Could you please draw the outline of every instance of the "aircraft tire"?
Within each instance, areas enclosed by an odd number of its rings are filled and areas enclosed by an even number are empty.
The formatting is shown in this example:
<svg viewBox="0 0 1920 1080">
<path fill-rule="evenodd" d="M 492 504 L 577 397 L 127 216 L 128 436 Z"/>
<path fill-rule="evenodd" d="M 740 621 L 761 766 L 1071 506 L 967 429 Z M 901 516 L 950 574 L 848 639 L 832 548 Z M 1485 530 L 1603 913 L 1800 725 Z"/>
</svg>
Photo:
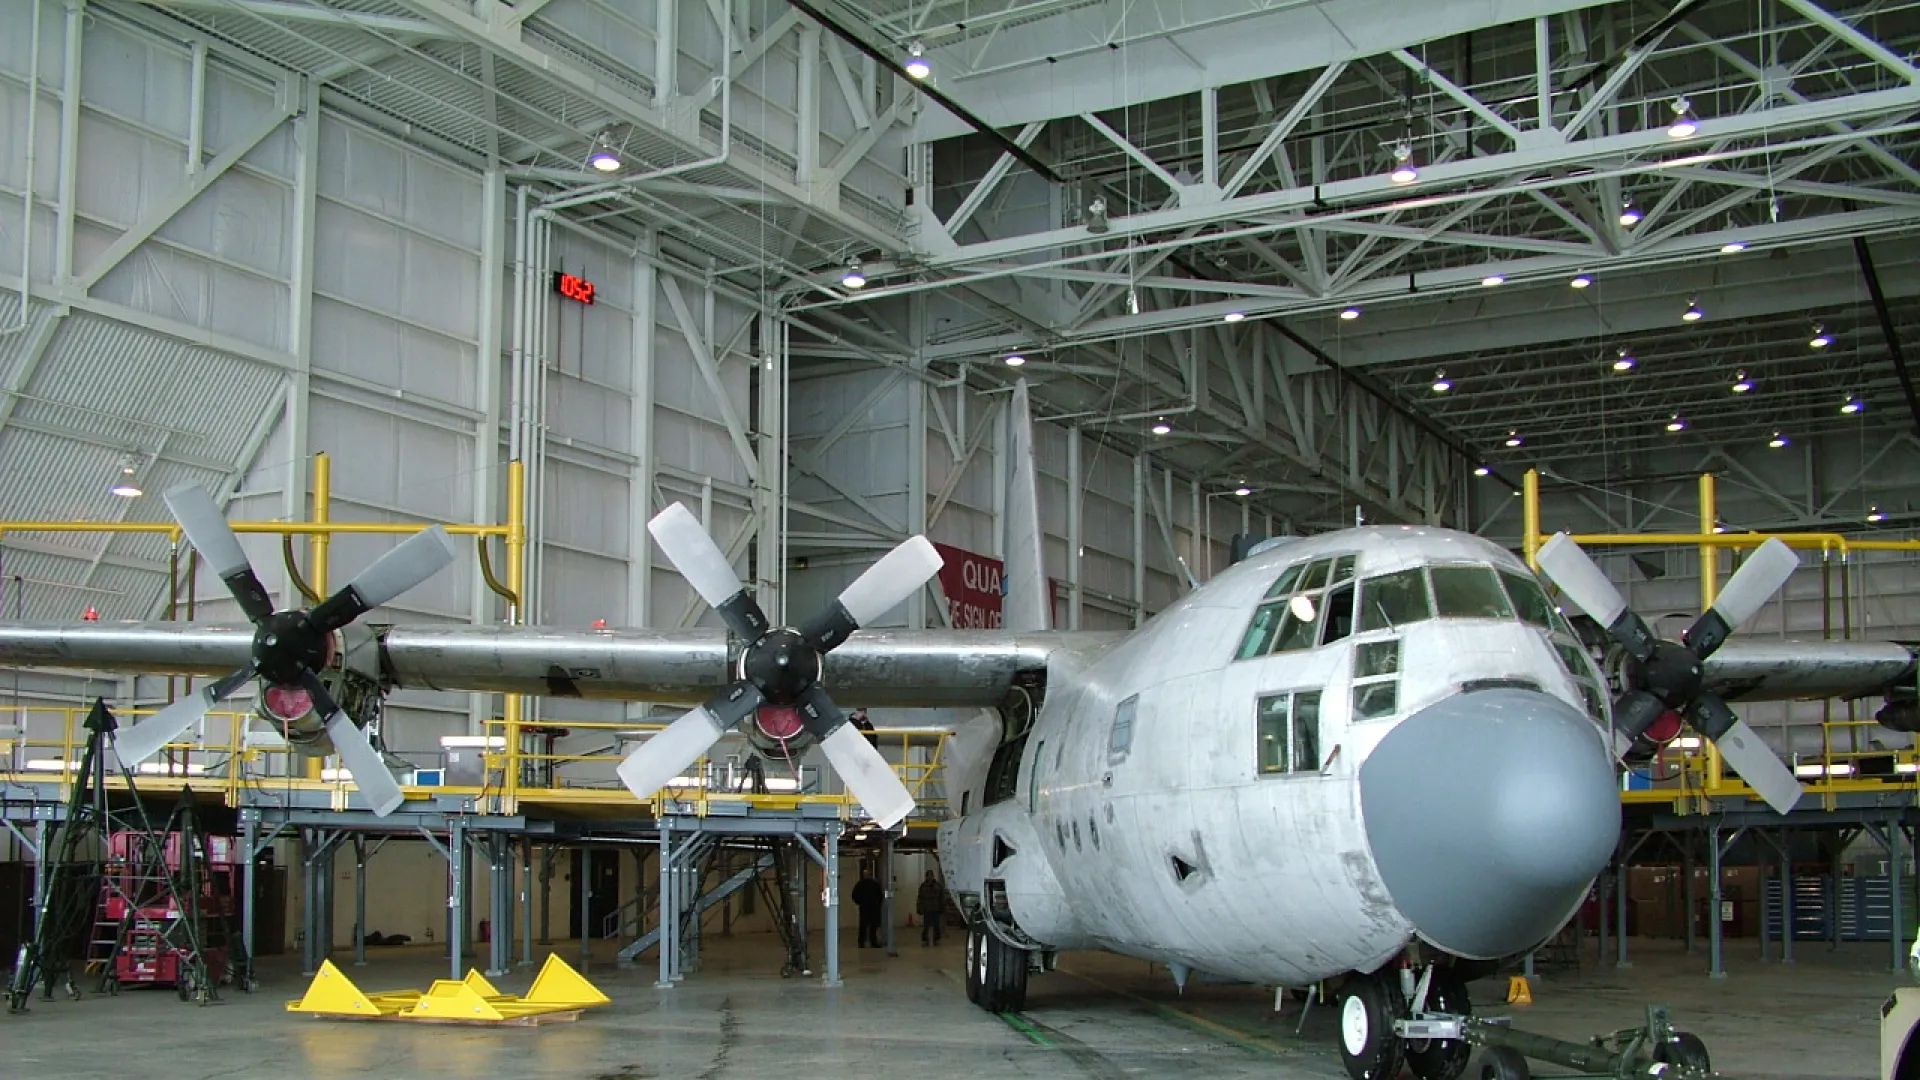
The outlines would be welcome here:
<svg viewBox="0 0 1920 1080">
<path fill-rule="evenodd" d="M 1395 980 L 1395 972 L 1390 968 L 1374 974 L 1353 973 L 1342 985 L 1337 995 L 1340 1052 L 1344 1066 L 1352 1080 L 1394 1080 L 1400 1073 L 1404 1058 L 1404 1040 L 1392 1031 L 1392 1022 L 1406 1014 L 1407 1004 Z"/>
<path fill-rule="evenodd" d="M 1464 1040 L 1423 1039 L 1410 1041 L 1405 1052 L 1407 1065 L 1419 1080 L 1456 1080 L 1466 1071 L 1472 1051 L 1471 1045 Z M 1451 969 L 1436 967 L 1429 985 L 1426 1011 L 1465 1015 L 1471 1014 L 1471 1007 L 1466 984 Z"/>
<path fill-rule="evenodd" d="M 1710 1056 L 1702 1040 L 1692 1033 L 1675 1030 L 1669 1040 L 1656 1047 L 1654 1057 L 1657 1062 L 1676 1066 L 1704 1076 L 1712 1071 Z"/>
<path fill-rule="evenodd" d="M 1488 1048 L 1482 1056 L 1481 1080 L 1530 1080 L 1530 1070 L 1523 1055 L 1509 1047 L 1498 1046 Z"/>
<path fill-rule="evenodd" d="M 995 1013 L 1019 1011 L 1024 1008 L 1028 969 L 1026 952 L 1008 945 L 990 932 L 982 930 L 981 935 L 984 940 L 983 984 L 979 1004 Z"/>
<path fill-rule="evenodd" d="M 988 1007 L 983 999 L 985 940 L 988 936 L 984 931 L 970 927 L 967 932 L 964 964 L 967 995 L 970 1001 L 983 1007 Z"/>
</svg>

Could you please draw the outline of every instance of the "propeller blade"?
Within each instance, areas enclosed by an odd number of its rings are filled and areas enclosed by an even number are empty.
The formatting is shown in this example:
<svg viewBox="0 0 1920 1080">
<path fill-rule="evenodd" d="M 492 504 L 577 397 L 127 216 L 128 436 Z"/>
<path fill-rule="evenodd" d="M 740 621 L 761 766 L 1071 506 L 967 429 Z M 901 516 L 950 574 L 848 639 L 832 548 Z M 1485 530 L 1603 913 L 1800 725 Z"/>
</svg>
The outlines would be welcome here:
<svg viewBox="0 0 1920 1080">
<path fill-rule="evenodd" d="M 1777 813 L 1785 814 L 1792 810 L 1803 793 L 1803 789 L 1791 771 L 1750 727 L 1737 717 L 1722 699 L 1710 694 L 1701 694 L 1690 711 L 1689 721 L 1713 742 L 1724 760 L 1732 764 L 1742 780 L 1756 791 Z"/>
<path fill-rule="evenodd" d="M 824 689 L 816 684 L 803 693 L 799 705 L 808 728 L 818 737 L 821 749 L 847 789 L 862 805 L 882 829 L 890 829 L 913 810 L 915 801 L 891 766 L 862 732 L 846 719 Z"/>
<path fill-rule="evenodd" d="M 379 753 L 372 745 L 366 733 L 333 699 L 318 676 L 310 671 L 303 671 L 302 683 L 311 695 L 316 711 L 326 717 L 325 729 L 334 749 L 358 790 L 376 816 L 385 817 L 399 807 L 404 800 L 404 794 Z"/>
<path fill-rule="evenodd" d="M 176 701 L 145 721 L 130 728 L 118 728 L 113 735 L 114 748 L 121 763 L 130 769 L 152 757 L 200 720 L 213 705 L 230 695 L 253 677 L 253 669 L 247 666 Z"/>
<path fill-rule="evenodd" d="M 685 505 L 676 501 L 648 522 L 648 529 L 667 558 L 703 599 L 720 614 L 737 636 L 749 641 L 755 641 L 769 629 L 769 623 L 761 609 L 739 580 L 724 554 Z"/>
<path fill-rule="evenodd" d="M 894 548 L 843 590 L 837 601 L 858 625 L 868 625 L 904 601 L 936 574 L 944 561 L 924 535 L 916 535 Z"/>
<path fill-rule="evenodd" d="M 649 800 L 685 768 L 698 760 L 725 734 L 728 726 L 704 704 L 684 714 L 665 729 L 649 738 L 628 755 L 615 770 L 622 783 L 641 801 Z"/>
<path fill-rule="evenodd" d="M 1537 552 L 1536 559 L 1542 570 L 1578 608 L 1602 626 L 1638 659 L 1645 660 L 1651 653 L 1655 639 L 1642 620 L 1628 609 L 1627 602 L 1590 557 L 1566 533 L 1557 533 Z"/>
<path fill-rule="evenodd" d="M 1683 642 L 1703 659 L 1717 649 L 1732 632 L 1751 618 L 1787 581 L 1800 564 L 1800 558 L 1781 540 L 1773 537 L 1755 550 L 1725 584 L 1712 606 L 1686 631 Z"/>
<path fill-rule="evenodd" d="M 164 501 L 190 542 L 226 585 L 250 621 L 257 623 L 275 612 L 273 602 L 251 567 L 239 542 L 224 514 L 206 491 L 195 484 L 185 483 L 165 492 Z"/>
<path fill-rule="evenodd" d="M 406 539 L 361 571 L 344 587 L 313 610 L 310 617 L 316 627 L 324 632 L 339 629 L 368 611 L 392 600 L 427 580 L 454 560 L 456 552 L 443 526 L 435 525 Z"/>
</svg>

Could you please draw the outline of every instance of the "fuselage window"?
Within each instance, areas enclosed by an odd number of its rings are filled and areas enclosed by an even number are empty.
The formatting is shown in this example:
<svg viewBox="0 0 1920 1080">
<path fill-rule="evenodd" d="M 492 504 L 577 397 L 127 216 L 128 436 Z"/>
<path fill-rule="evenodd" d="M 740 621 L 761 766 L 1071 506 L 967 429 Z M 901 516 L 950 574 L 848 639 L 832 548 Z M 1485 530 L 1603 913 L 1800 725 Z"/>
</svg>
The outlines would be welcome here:
<svg viewBox="0 0 1920 1080">
<path fill-rule="evenodd" d="M 1258 770 L 1262 776 L 1293 772 L 1317 772 L 1320 766 L 1318 740 L 1320 691 L 1302 691 L 1261 696 L 1258 700 L 1257 738 Z"/>
<path fill-rule="evenodd" d="M 1130 750 L 1139 696 L 1135 695 L 1120 702 L 1116 709 L 1110 734 L 1109 749 L 1109 760 L 1115 762 L 1124 758 Z"/>
<path fill-rule="evenodd" d="M 1262 604 L 1256 611 L 1236 654 L 1236 659 L 1243 660 L 1265 655 L 1270 651 L 1286 610 L 1286 602 L 1282 600 Z"/>
<path fill-rule="evenodd" d="M 1435 566 L 1429 568 L 1437 612 L 1442 617 L 1510 619 L 1514 613 L 1491 566 Z"/>
<path fill-rule="evenodd" d="M 1578 647 L 1559 640 L 1554 640 L 1551 645 L 1561 661 L 1573 677 L 1577 688 L 1590 716 L 1598 722 L 1607 722 L 1602 696 L 1595 678 L 1592 664 L 1589 657 Z"/>
<path fill-rule="evenodd" d="M 1389 629 L 1432 618 L 1432 609 L 1423 572 L 1417 568 L 1372 577 L 1363 580 L 1358 625 L 1361 632 Z"/>
<path fill-rule="evenodd" d="M 1355 597 L 1355 585 L 1349 581 L 1331 589 L 1326 598 L 1324 618 L 1325 630 L 1321 644 L 1330 643 L 1349 636 L 1354 628 L 1353 609 Z"/>
<path fill-rule="evenodd" d="M 1283 598 L 1291 593 L 1306 563 L 1295 563 L 1285 569 L 1266 593 L 1266 598 Z"/>
</svg>

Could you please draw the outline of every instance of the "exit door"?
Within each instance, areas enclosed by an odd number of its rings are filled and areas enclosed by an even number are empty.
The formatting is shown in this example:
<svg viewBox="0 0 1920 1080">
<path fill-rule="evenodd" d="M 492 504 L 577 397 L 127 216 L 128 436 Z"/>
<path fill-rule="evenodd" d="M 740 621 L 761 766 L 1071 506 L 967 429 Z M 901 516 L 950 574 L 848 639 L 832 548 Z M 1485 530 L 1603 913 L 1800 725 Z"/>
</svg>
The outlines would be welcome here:
<svg viewBox="0 0 1920 1080">
<path fill-rule="evenodd" d="M 590 887 L 587 908 L 589 919 L 588 936 L 599 938 L 607 921 L 620 907 L 619 851 L 604 849 L 590 849 L 584 852 L 577 848 L 572 851 L 572 865 L 569 924 L 571 937 L 578 939 L 583 935 L 580 920 L 582 883 L 588 883 Z M 589 857 L 587 873 L 581 870 L 583 854 Z"/>
</svg>

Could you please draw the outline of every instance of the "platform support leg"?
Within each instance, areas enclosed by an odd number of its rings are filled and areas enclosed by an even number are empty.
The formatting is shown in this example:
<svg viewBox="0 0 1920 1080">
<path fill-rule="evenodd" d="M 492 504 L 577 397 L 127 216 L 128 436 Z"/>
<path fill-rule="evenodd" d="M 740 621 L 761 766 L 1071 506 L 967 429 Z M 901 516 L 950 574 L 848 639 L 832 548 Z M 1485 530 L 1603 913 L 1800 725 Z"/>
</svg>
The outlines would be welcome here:
<svg viewBox="0 0 1920 1080">
<path fill-rule="evenodd" d="M 522 926 L 521 939 L 522 949 L 521 966 L 531 966 L 533 962 L 534 936 L 532 891 L 533 873 L 533 841 L 530 836 L 521 838 L 521 864 L 518 895 L 521 908 Z"/>
<path fill-rule="evenodd" d="M 825 986 L 836 987 L 842 985 L 839 966 L 839 920 L 838 916 L 839 856 L 837 831 L 829 829 L 824 836 L 824 883 L 823 912 L 826 961 Z"/>
<path fill-rule="evenodd" d="M 881 879 L 884 885 L 883 900 L 883 928 L 885 944 L 885 954 L 890 957 L 897 956 L 894 898 L 895 894 L 894 843 L 893 836 L 889 835 L 881 841 Z"/>
<path fill-rule="evenodd" d="M 366 965 L 366 874 L 367 852 L 364 835 L 355 834 L 352 838 L 355 867 L 355 898 L 354 943 L 354 966 Z"/>
<path fill-rule="evenodd" d="M 1617 940 L 1616 968 L 1628 968 L 1632 967 L 1628 954 L 1627 931 L 1628 912 L 1627 891 L 1627 854 L 1624 850 L 1616 861 L 1614 878 Z"/>
<path fill-rule="evenodd" d="M 1723 963 L 1723 929 L 1721 917 L 1722 893 L 1722 862 L 1724 853 L 1720 841 L 1720 830 L 1716 825 L 1708 829 L 1710 864 L 1710 894 L 1708 915 L 1710 952 L 1709 978 L 1725 978 Z"/>
<path fill-rule="evenodd" d="M 1783 831 L 1781 835 L 1779 873 L 1781 892 L 1780 912 L 1782 947 L 1782 964 L 1793 964 L 1794 918 L 1794 904 L 1791 847 L 1792 843 L 1790 832 Z"/>
<path fill-rule="evenodd" d="M 449 896 L 448 943 L 450 962 L 450 979 L 461 980 L 466 922 L 465 906 L 467 898 L 466 882 L 468 866 L 466 827 L 457 817 L 452 824 L 447 852 L 450 870 Z"/>
<path fill-rule="evenodd" d="M 1692 832 L 1684 832 L 1683 863 L 1683 895 L 1685 934 L 1685 952 L 1691 956 L 1696 946 L 1696 918 L 1695 847 Z"/>
<path fill-rule="evenodd" d="M 241 922 L 243 976 L 250 980 L 255 948 L 255 917 L 256 913 L 258 844 L 256 840 L 256 823 L 251 813 L 242 812 L 242 842 L 245 861 L 242 871 L 242 891 L 244 898 Z M 41 896 L 41 887 L 36 881 L 36 897 Z M 36 865 L 36 877 L 40 870 Z"/>
<path fill-rule="evenodd" d="M 672 874 L 673 838 L 671 829 L 663 827 L 660 832 L 659 845 L 659 900 L 656 910 L 660 929 L 657 947 L 659 970 L 656 988 L 665 989 L 672 987 L 672 947 L 675 925 L 672 904 Z"/>
<path fill-rule="evenodd" d="M 513 934 L 512 853 L 511 840 L 505 833 L 493 831 L 488 833 L 488 853 L 491 871 L 490 886 L 489 967 L 485 974 L 489 976 L 505 975 L 511 971 Z"/>
</svg>

